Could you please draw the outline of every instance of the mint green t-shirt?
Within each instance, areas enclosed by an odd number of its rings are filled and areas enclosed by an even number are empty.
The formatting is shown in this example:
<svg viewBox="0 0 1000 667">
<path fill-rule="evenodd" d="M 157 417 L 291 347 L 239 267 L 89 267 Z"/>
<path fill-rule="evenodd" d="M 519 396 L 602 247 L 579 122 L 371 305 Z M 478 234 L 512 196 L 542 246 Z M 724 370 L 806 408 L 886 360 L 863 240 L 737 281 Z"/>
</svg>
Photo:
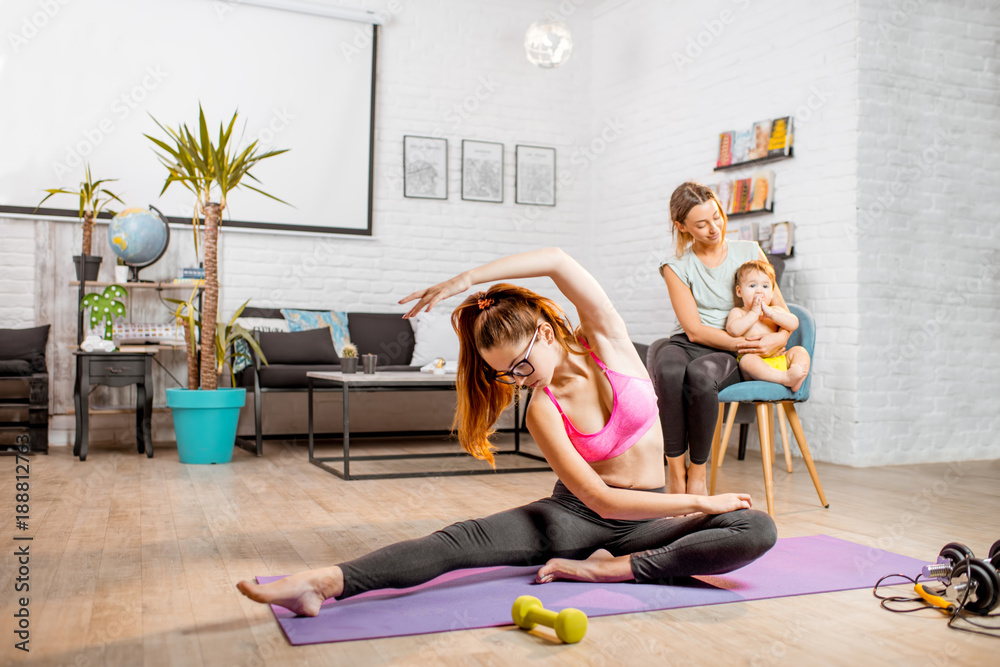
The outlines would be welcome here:
<svg viewBox="0 0 1000 667">
<path fill-rule="evenodd" d="M 735 306 L 734 297 L 735 275 L 738 268 L 747 261 L 759 259 L 761 250 L 756 242 L 748 241 L 727 240 L 727 255 L 720 265 L 714 268 L 709 268 L 689 249 L 680 257 L 671 257 L 661 264 L 659 269 L 662 276 L 665 267 L 669 267 L 690 289 L 696 303 L 702 323 L 713 328 L 724 329 L 727 317 L 731 309 Z M 679 323 L 673 334 L 684 333 Z"/>
</svg>

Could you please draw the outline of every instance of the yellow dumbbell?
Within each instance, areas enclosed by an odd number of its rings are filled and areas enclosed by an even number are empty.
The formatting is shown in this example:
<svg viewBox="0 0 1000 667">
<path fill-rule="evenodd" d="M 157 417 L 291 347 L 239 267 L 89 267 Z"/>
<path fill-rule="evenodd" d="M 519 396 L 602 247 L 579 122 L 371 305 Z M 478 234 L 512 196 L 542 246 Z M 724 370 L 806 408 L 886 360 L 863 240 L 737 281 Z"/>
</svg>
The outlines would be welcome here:
<svg viewBox="0 0 1000 667">
<path fill-rule="evenodd" d="M 565 643 L 576 643 L 582 640 L 587 630 L 588 620 L 585 613 L 575 608 L 567 608 L 557 612 L 545 609 L 539 599 L 532 596 L 521 596 L 516 599 L 512 609 L 512 617 L 515 624 L 523 629 L 530 630 L 539 624 L 554 628 L 557 637 Z"/>
</svg>

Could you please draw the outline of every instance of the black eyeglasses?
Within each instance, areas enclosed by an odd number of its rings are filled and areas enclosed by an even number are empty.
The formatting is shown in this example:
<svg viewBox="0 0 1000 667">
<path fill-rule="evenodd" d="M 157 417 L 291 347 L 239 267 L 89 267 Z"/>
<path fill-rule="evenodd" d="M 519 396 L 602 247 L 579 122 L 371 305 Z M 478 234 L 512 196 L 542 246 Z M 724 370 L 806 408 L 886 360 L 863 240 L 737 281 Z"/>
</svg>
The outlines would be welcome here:
<svg viewBox="0 0 1000 667">
<path fill-rule="evenodd" d="M 502 372 L 498 372 L 493 369 L 491 378 L 501 383 L 512 385 L 517 384 L 517 377 L 529 377 L 535 370 L 533 366 L 528 360 L 534 343 L 537 338 L 539 327 L 537 327 L 522 360 L 513 365 L 510 371 Z"/>
</svg>

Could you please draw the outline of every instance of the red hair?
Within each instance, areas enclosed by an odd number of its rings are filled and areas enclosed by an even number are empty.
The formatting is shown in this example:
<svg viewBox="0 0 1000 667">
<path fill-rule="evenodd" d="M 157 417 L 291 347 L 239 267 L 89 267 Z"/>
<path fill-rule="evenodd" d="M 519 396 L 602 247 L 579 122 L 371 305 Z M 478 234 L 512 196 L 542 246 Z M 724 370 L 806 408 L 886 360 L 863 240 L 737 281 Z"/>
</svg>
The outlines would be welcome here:
<svg viewBox="0 0 1000 667">
<path fill-rule="evenodd" d="M 452 314 L 452 323 L 460 341 L 457 387 L 458 401 L 453 427 L 464 450 L 476 458 L 485 460 L 495 467 L 493 451 L 489 438 L 495 431 L 494 424 L 515 397 L 517 387 L 492 380 L 492 369 L 479 354 L 479 350 L 490 350 L 500 345 L 526 344 L 541 321 L 551 324 L 560 345 L 570 353 L 585 354 L 577 339 L 578 331 L 572 328 L 563 310 L 553 301 L 525 288 L 510 284 L 498 283 L 486 290 L 469 296 Z"/>
</svg>

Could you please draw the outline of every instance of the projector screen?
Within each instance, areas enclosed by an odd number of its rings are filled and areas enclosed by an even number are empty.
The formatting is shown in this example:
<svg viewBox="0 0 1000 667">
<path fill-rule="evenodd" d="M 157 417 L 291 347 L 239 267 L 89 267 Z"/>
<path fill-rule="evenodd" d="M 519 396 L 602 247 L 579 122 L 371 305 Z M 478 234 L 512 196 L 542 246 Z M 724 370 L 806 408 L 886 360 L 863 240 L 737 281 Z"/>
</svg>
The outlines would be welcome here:
<svg viewBox="0 0 1000 667">
<path fill-rule="evenodd" d="M 146 134 L 166 141 L 167 135 L 154 121 L 175 129 L 183 122 L 197 135 L 199 103 L 204 109 L 213 143 L 221 125 L 239 112 L 233 135 L 240 150 L 257 139 L 262 150 L 289 149 L 287 153 L 263 161 L 250 171 L 260 182 L 243 180 L 290 204 L 282 204 L 242 187 L 229 193 L 223 220 L 224 227 L 371 235 L 371 220 L 374 83 L 377 26 L 308 12 L 306 3 L 275 1 L 271 7 L 218 0 L 4 0 L 0 5 L 0 25 L 5 27 L 7 45 L 0 53 L 0 127 L 5 135 L 0 156 L 0 214 L 32 214 L 47 188 L 78 189 L 88 163 L 94 178 L 118 179 L 106 185 L 130 207 L 154 205 L 173 222 L 191 222 L 195 196 L 176 182 L 161 196 L 167 174 Z M 77 217 L 78 200 L 70 195 L 55 195 L 37 212 L 43 215 Z"/>
</svg>

